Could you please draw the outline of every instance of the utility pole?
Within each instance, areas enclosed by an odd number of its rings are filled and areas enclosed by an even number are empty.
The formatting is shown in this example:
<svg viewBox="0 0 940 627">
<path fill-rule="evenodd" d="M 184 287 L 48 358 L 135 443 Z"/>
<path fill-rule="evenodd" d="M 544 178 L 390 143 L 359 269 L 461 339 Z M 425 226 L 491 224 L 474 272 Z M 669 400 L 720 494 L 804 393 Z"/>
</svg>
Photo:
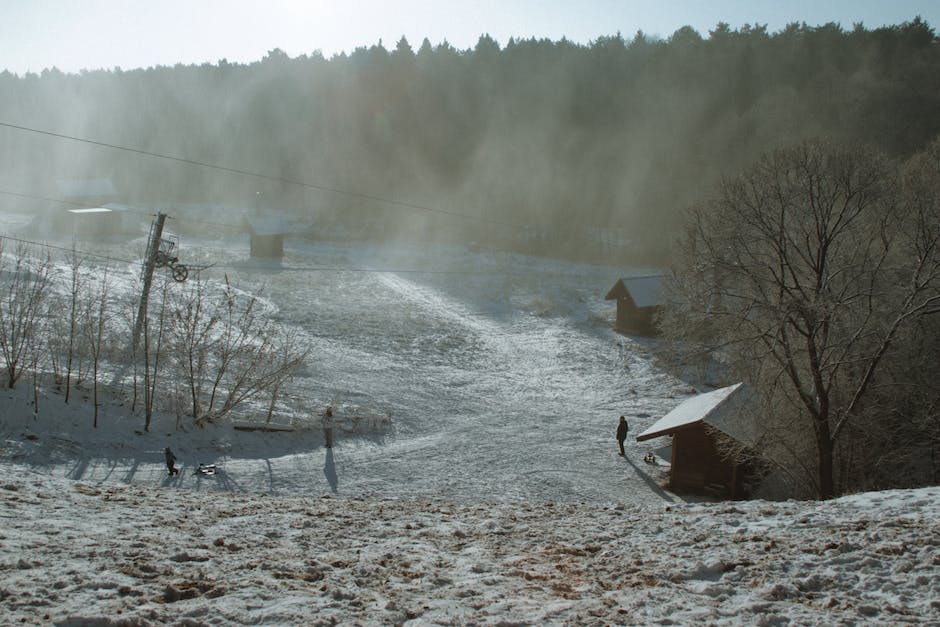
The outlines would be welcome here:
<svg viewBox="0 0 940 627">
<path fill-rule="evenodd" d="M 155 266 L 166 215 L 158 212 L 156 220 L 152 226 L 144 268 L 143 285 L 136 322 L 133 333 L 131 349 L 131 353 L 135 355 L 141 331 L 147 315 L 149 296 Z"/>
</svg>

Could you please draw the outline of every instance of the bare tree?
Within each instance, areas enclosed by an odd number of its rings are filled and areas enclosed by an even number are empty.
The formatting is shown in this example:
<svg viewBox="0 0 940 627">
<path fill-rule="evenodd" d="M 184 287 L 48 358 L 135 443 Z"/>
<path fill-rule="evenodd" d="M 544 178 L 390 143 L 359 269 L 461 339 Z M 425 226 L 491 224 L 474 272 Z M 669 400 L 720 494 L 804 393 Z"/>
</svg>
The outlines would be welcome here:
<svg viewBox="0 0 940 627">
<path fill-rule="evenodd" d="M 81 274 L 83 260 L 73 248 L 71 256 L 71 279 L 69 293 L 70 299 L 68 313 L 67 349 L 64 351 L 66 362 L 64 366 L 65 374 L 64 378 L 65 382 L 65 403 L 69 402 L 72 383 L 73 364 L 76 351 L 76 338 L 79 327 L 79 298 L 85 286 Z M 56 360 L 61 356 L 55 355 L 52 360 Z M 59 337 L 57 343 L 62 342 Z"/>
<path fill-rule="evenodd" d="M 198 420 L 203 416 L 203 385 L 206 380 L 209 366 L 209 353 L 216 327 L 219 323 L 219 317 L 211 311 L 205 295 L 206 285 L 204 281 L 196 279 L 183 297 L 181 302 L 174 311 L 172 328 L 175 358 L 187 387 L 187 395 L 190 401 L 192 417 Z"/>
<path fill-rule="evenodd" d="M 766 403 L 765 433 L 791 456 L 788 466 L 806 482 L 820 499 L 835 496 L 836 446 L 864 413 L 878 377 L 906 329 L 940 304 L 940 269 L 936 221 L 929 223 L 912 204 L 901 202 L 896 167 L 882 156 L 859 146 L 840 146 L 822 141 L 811 141 L 767 155 L 745 173 L 722 184 L 715 198 L 689 211 L 687 227 L 678 246 L 666 310 L 660 321 L 668 336 L 685 349 L 718 355 L 728 372 L 752 383 Z"/>
<path fill-rule="evenodd" d="M 84 327 L 85 343 L 89 350 L 91 359 L 94 413 L 93 427 L 97 429 L 99 414 L 99 370 L 101 363 L 102 352 L 105 341 L 105 330 L 110 317 L 109 299 L 110 295 L 110 284 L 107 267 L 105 267 L 98 279 L 94 289 L 87 289 L 85 302 Z"/>
<path fill-rule="evenodd" d="M 23 373 L 23 368 L 31 363 L 31 351 L 37 348 L 34 336 L 41 318 L 43 303 L 49 281 L 51 263 L 48 254 L 38 259 L 30 257 L 28 248 L 22 244 L 18 245 L 10 261 L 4 251 L 2 238 L 0 238 L 0 351 L 5 367 L 8 387 L 13 388 Z"/>
<path fill-rule="evenodd" d="M 274 395 L 308 355 L 308 351 L 297 338 L 283 332 L 262 309 L 261 302 L 256 296 L 242 293 L 232 287 L 227 278 L 218 302 L 212 302 L 207 298 L 205 286 L 198 280 L 185 302 L 177 311 L 174 328 L 177 361 L 186 381 L 193 418 L 197 424 L 219 421 L 244 402 L 266 395 Z"/>
</svg>

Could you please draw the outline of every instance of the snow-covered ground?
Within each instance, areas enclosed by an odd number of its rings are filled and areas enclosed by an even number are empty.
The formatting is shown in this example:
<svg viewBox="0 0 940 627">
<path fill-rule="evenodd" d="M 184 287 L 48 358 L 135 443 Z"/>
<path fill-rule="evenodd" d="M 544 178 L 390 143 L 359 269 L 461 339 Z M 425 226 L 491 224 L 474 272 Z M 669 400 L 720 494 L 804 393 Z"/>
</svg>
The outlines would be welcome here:
<svg viewBox="0 0 940 627">
<path fill-rule="evenodd" d="M 315 424 L 318 411 L 331 402 L 341 418 L 332 450 L 317 427 L 288 434 L 235 431 L 230 424 L 213 429 L 177 428 L 175 416 L 159 415 L 149 433 L 122 398 L 101 405 L 98 429 L 91 429 L 91 408 L 44 389 L 36 417 L 28 384 L 0 393 L 0 615 L 3 623 L 114 624 L 305 624 L 325 622 L 448 624 L 485 623 L 639 624 L 698 621 L 740 623 L 940 623 L 940 489 L 860 495 L 826 503 L 691 503 L 661 489 L 664 469 L 641 462 L 647 449 L 630 440 L 626 457 L 618 457 L 614 434 L 618 415 L 627 415 L 634 436 L 688 396 L 690 387 L 655 369 L 647 343 L 612 333 L 613 304 L 602 297 L 624 269 L 428 247 L 408 250 L 323 243 L 291 246 L 282 267 L 244 263 L 248 247 L 205 242 L 182 244 L 181 258 L 192 265 L 215 264 L 204 274 L 262 294 L 279 320 L 309 338 L 314 353 L 291 394 L 300 401 L 295 419 Z M 349 414 L 388 415 L 392 420 L 373 429 L 346 429 Z M 178 454 L 183 472 L 167 478 L 162 451 L 168 445 Z M 218 464 L 212 477 L 192 472 L 199 462 Z"/>
<path fill-rule="evenodd" d="M 470 503 L 437 498 L 280 496 L 67 480 L 37 468 L 4 463 L 0 494 L 0 611 L 4 624 L 116 625 L 289 624 L 587 624 L 938 624 L 940 615 L 940 488 L 865 494 L 822 503 L 748 502 L 705 504 L 565 503 L 495 500 Z"/>
<path fill-rule="evenodd" d="M 213 264 L 201 276 L 219 282 L 225 275 L 235 287 L 261 295 L 281 324 L 295 328 L 313 346 L 309 362 L 290 392 L 296 400 L 294 418 L 316 422 L 327 404 L 335 405 L 340 422 L 329 461 L 320 430 L 260 440 L 226 430 L 208 435 L 187 428 L 155 428 L 145 437 L 132 435 L 143 426 L 143 417 L 128 418 L 126 406 L 103 406 L 99 430 L 87 435 L 90 417 L 55 422 L 61 440 L 97 439 L 95 446 L 65 444 L 51 451 L 42 438 L 29 451 L 56 475 L 90 481 L 115 480 L 152 485 L 162 483 L 162 449 L 170 445 L 186 466 L 206 461 L 223 465 L 231 482 L 226 488 L 284 494 L 376 495 L 478 499 L 498 497 L 577 502 L 621 500 L 656 503 L 669 499 L 639 461 L 648 448 L 631 443 L 627 459 L 616 456 L 615 429 L 619 415 L 625 414 L 635 435 L 689 395 L 691 387 L 656 369 L 646 341 L 617 335 L 611 328 L 615 305 L 602 297 L 626 269 L 455 248 L 384 246 L 322 242 L 293 244 L 281 266 L 248 262 L 247 240 L 225 247 L 219 242 L 182 240 L 179 257 L 192 267 Z M 382 429 L 351 431 L 343 417 L 350 414 L 391 417 Z M 57 410 L 61 397 L 40 401 L 40 413 Z M 14 413 L 25 416 L 31 412 L 26 405 Z M 161 381 L 169 381 L 173 372 L 163 372 Z"/>
</svg>

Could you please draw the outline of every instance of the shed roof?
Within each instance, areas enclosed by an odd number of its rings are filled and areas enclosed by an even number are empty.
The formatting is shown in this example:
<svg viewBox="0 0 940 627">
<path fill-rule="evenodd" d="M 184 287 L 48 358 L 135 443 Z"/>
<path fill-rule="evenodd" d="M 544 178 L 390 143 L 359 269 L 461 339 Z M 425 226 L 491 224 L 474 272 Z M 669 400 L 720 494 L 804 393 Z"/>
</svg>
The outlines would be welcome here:
<svg viewBox="0 0 940 627">
<path fill-rule="evenodd" d="M 281 216 L 246 216 L 245 219 L 253 234 L 257 236 L 269 236 L 291 234 L 293 230 L 288 220 Z"/>
<path fill-rule="evenodd" d="M 687 399 L 636 437 L 638 442 L 673 433 L 678 429 L 700 422 L 704 422 L 745 443 L 753 439 L 750 433 L 743 429 L 739 411 L 741 403 L 729 401 L 734 397 L 742 397 L 739 391 L 743 389 L 743 382 L 698 395 Z"/>
<path fill-rule="evenodd" d="M 636 307 L 649 307 L 659 305 L 661 301 L 661 296 L 664 276 L 660 275 L 648 275 L 650 276 L 628 277 L 619 279 L 604 298 L 608 300 L 617 299 L 628 294 L 632 299 Z"/>
<path fill-rule="evenodd" d="M 96 213 L 125 212 L 130 212 L 134 211 L 131 207 L 118 203 L 105 203 L 98 206 L 72 209 L 68 209 L 67 211 L 74 214 L 91 214 Z"/>
</svg>

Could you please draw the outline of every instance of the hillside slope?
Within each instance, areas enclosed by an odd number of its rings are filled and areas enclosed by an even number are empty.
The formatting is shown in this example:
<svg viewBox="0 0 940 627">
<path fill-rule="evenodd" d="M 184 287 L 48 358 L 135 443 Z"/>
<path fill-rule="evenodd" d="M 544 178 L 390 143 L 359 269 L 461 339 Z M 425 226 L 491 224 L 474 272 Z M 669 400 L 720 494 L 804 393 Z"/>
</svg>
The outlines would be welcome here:
<svg viewBox="0 0 940 627">
<path fill-rule="evenodd" d="M 337 621 L 387 625 L 415 619 L 421 624 L 511 623 L 646 624 L 663 621 L 745 624 L 872 622 L 925 624 L 940 621 L 940 488 L 856 495 L 829 502 L 638 505 L 493 501 L 474 504 L 411 498 L 288 497 L 76 482 L 3 461 L 1 551 L 0 613 L 6 622 L 113 625 L 180 624 L 306 624 Z"/>
</svg>

